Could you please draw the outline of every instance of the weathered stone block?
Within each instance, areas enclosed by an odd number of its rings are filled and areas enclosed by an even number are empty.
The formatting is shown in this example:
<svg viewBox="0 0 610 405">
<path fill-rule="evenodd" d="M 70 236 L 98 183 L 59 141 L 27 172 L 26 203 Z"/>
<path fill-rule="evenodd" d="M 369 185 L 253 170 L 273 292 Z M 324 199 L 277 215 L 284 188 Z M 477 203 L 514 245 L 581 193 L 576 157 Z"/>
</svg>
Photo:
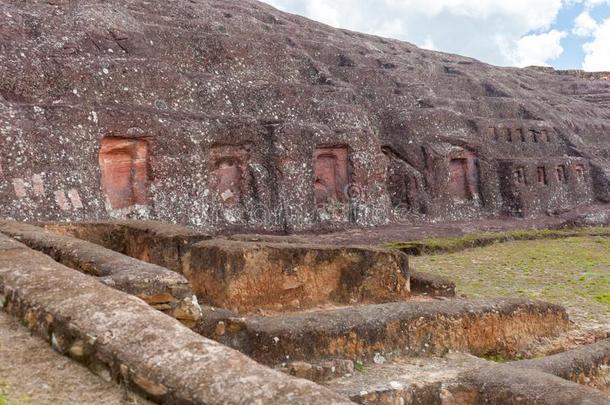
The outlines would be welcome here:
<svg viewBox="0 0 610 405">
<path fill-rule="evenodd" d="M 511 363 L 511 366 L 528 369 L 533 369 L 554 375 L 558 377 L 610 393 L 610 339 L 606 339 L 589 345 L 582 346 L 572 350 L 552 355 L 547 357 L 528 360 L 524 360 Z"/>
<path fill-rule="evenodd" d="M 190 325 L 201 317 L 201 311 L 187 280 L 179 274 L 163 267 L 137 260 L 95 244 L 75 238 L 53 234 L 35 226 L 8 221 L 0 221 L 0 232 L 17 239 L 32 248 L 47 254 L 60 263 L 79 271 L 97 277 L 105 284 L 120 290 L 137 296 L 152 306 L 169 314 Z"/>
<path fill-rule="evenodd" d="M 550 374 L 544 373 L 534 369 L 517 369 L 507 365 L 490 365 L 462 373 L 460 377 L 460 388 L 456 391 L 463 393 L 470 391 L 471 395 L 469 401 L 464 403 L 479 404 L 538 404 L 543 405 L 578 404 L 604 405 L 609 403 L 608 396 L 602 392 L 570 382 Z M 451 395 L 448 399 L 454 403 L 460 403 Z"/>
<path fill-rule="evenodd" d="M 192 245 L 203 240 L 210 239 L 210 235 L 187 227 L 151 221 L 137 221 L 126 220 L 120 221 L 82 222 L 76 223 L 50 223 L 44 224 L 45 229 L 53 233 L 61 235 L 67 235 L 88 241 L 134 258 L 170 269 L 178 273 L 182 273 L 183 262 L 182 257 L 188 254 Z"/>
<path fill-rule="evenodd" d="M 225 240 L 210 240 L 193 245 L 189 264 L 185 268 L 184 274 L 189 280 L 195 293 L 207 304 L 242 312 L 260 309 L 291 309 L 308 308 L 328 303 L 343 304 L 382 302 L 405 299 L 410 295 L 407 255 L 383 249 L 354 247 L 335 247 L 289 243 L 257 242 L 248 242 Z"/>
<path fill-rule="evenodd" d="M 104 285 L 94 278 L 79 273 L 53 261 L 48 257 L 0 235 L 0 296 L 4 296 L 1 306 L 4 310 L 20 318 L 27 327 L 51 343 L 57 351 L 85 365 L 103 378 L 112 379 L 158 403 L 185 404 L 235 404 L 239 403 L 284 404 L 349 404 L 348 400 L 329 390 L 308 381 L 293 378 L 260 365 L 240 353 L 198 335 L 171 318 L 152 309 L 140 300 Z"/>
<path fill-rule="evenodd" d="M 319 310 L 269 316 L 253 316 L 242 318 L 228 318 L 226 332 L 223 336 L 214 338 L 244 352 L 264 364 L 278 364 L 286 360 L 311 362 L 316 359 L 340 358 L 373 362 L 376 355 L 382 355 L 388 358 L 401 355 L 416 356 L 443 355 L 450 351 L 461 351 L 479 355 L 500 353 L 507 357 L 511 357 L 539 338 L 554 336 L 566 331 L 570 325 L 565 309 L 557 305 L 536 301 L 520 299 L 496 299 L 476 301 L 456 300 L 421 302 L 402 302 Z"/>
<path fill-rule="evenodd" d="M 500 365 L 458 353 L 441 358 L 402 359 L 392 364 L 368 366 L 366 372 L 340 378 L 327 383 L 328 387 L 358 403 L 365 404 L 530 404 L 607 404 L 608 400 L 604 393 L 590 389 L 536 370 L 524 370 L 513 367 L 511 363 Z"/>
</svg>

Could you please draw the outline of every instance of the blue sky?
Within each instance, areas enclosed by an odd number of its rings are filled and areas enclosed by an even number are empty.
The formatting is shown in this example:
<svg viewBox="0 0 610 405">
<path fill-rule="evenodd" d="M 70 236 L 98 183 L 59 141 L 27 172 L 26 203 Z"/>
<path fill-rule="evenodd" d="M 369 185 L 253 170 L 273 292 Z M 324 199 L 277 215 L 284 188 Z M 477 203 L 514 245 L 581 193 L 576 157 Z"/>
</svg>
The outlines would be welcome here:
<svg viewBox="0 0 610 405">
<path fill-rule="evenodd" d="M 505 66 L 548 65 L 560 69 L 583 69 L 591 71 L 610 71 L 610 0 L 263 0 L 277 8 L 334 26 L 404 40 L 425 48 L 471 56 L 489 63 Z"/>
<path fill-rule="evenodd" d="M 575 25 L 575 19 L 586 10 L 586 6 L 581 3 L 565 5 L 560 11 L 557 19 L 553 26 L 557 30 L 570 32 L 571 34 L 564 38 L 561 43 L 564 50 L 561 56 L 548 63 L 558 69 L 567 69 L 582 68 L 582 64 L 584 60 L 585 54 L 583 50 L 583 45 L 590 40 L 589 38 L 576 35 L 571 32 Z M 600 22 L 610 18 L 610 3 L 595 6 L 588 9 L 589 13 L 594 20 Z M 610 41 L 609 41 L 607 51 L 610 56 Z M 605 70 L 610 70 L 610 66 L 606 66 Z"/>
</svg>

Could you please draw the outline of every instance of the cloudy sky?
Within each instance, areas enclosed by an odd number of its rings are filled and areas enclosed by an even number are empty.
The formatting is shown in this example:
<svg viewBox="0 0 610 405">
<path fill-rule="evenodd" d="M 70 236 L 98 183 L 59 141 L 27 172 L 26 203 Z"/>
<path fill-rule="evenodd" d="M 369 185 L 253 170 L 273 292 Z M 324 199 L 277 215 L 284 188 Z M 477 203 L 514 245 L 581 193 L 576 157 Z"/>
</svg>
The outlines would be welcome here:
<svg viewBox="0 0 610 405">
<path fill-rule="evenodd" d="M 492 64 L 507 66 L 549 65 L 559 69 L 581 68 L 589 71 L 610 70 L 610 0 L 262 0 L 280 9 L 307 17 L 334 26 L 408 41 L 422 47 L 470 56 Z"/>
</svg>

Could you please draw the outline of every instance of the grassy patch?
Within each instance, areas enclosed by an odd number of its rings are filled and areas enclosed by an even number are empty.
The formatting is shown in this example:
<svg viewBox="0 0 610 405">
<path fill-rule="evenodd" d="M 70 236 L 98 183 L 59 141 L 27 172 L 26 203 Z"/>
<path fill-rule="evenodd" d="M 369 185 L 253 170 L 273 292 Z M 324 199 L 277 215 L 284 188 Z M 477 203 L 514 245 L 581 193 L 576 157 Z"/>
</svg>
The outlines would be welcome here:
<svg viewBox="0 0 610 405">
<path fill-rule="evenodd" d="M 551 230 L 546 229 L 542 230 L 521 230 L 492 233 L 480 233 L 470 234 L 458 237 L 446 238 L 436 238 L 414 241 L 389 243 L 384 246 L 390 248 L 397 249 L 411 255 L 422 255 L 459 252 L 465 249 L 488 246 L 497 243 L 503 242 L 527 240 L 556 239 L 580 236 L 601 236 L 610 237 L 610 228 L 606 227 L 592 227 L 590 228 L 578 228 Z"/>
<path fill-rule="evenodd" d="M 608 307 L 608 311 L 610 311 L 610 293 L 602 293 L 604 294 L 597 295 L 595 298 L 597 301 L 604 305 Z"/>
<path fill-rule="evenodd" d="M 506 357 L 500 354 L 487 354 L 489 355 L 484 355 L 480 357 L 486 360 L 498 363 L 505 363 L 509 361 Z"/>
<path fill-rule="evenodd" d="M 24 396 L 19 399 L 15 399 L 11 393 L 11 389 L 5 381 L 0 379 L 0 405 L 27 405 L 31 403 L 30 399 L 26 396 Z"/>
<path fill-rule="evenodd" d="M 465 294 L 470 298 L 509 297 L 520 297 L 544 300 L 566 306 L 572 318 L 610 324 L 610 239 L 604 236 L 579 236 L 550 240 L 515 241 L 452 253 L 428 256 L 411 257 L 411 265 L 417 271 L 427 272 L 455 280 L 458 294 Z"/>
</svg>

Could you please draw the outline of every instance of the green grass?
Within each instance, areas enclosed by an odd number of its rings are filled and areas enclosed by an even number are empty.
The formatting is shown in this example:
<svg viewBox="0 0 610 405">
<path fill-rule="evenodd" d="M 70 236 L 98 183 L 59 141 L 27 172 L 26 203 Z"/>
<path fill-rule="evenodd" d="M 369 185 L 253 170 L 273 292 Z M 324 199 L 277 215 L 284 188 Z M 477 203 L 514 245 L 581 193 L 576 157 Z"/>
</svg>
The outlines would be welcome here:
<svg viewBox="0 0 610 405">
<path fill-rule="evenodd" d="M 481 357 L 489 361 L 495 362 L 498 363 L 505 363 L 509 361 L 506 357 L 500 354 L 491 354 L 482 356 Z"/>
<path fill-rule="evenodd" d="M 595 299 L 602 304 L 610 307 L 610 293 L 603 293 L 601 294 L 596 296 Z"/>
<path fill-rule="evenodd" d="M 26 395 L 19 399 L 12 398 L 10 387 L 8 385 L 4 380 L 0 379 L 0 405 L 27 405 L 31 403 L 30 399 Z"/>
<path fill-rule="evenodd" d="M 521 230 L 492 233 L 480 233 L 470 234 L 458 237 L 446 238 L 435 238 L 422 240 L 402 242 L 395 242 L 384 245 L 389 248 L 397 249 L 411 255 L 421 255 L 447 253 L 457 252 L 463 250 L 471 248 L 487 246 L 497 243 L 513 241 L 527 240 L 556 239 L 579 236 L 603 236 L 610 237 L 610 227 L 592 227 L 590 228 L 576 228 L 552 230 L 545 229 L 543 230 Z"/>
<path fill-rule="evenodd" d="M 579 236 L 560 239 L 548 239 L 508 242 L 475 249 L 463 250 L 459 252 L 426 256 L 412 257 L 411 263 L 414 270 L 435 274 L 455 280 L 458 294 L 464 294 L 471 298 L 505 297 L 523 297 L 549 301 L 565 306 L 569 311 L 572 318 L 610 324 L 610 238 L 603 236 Z"/>
</svg>

